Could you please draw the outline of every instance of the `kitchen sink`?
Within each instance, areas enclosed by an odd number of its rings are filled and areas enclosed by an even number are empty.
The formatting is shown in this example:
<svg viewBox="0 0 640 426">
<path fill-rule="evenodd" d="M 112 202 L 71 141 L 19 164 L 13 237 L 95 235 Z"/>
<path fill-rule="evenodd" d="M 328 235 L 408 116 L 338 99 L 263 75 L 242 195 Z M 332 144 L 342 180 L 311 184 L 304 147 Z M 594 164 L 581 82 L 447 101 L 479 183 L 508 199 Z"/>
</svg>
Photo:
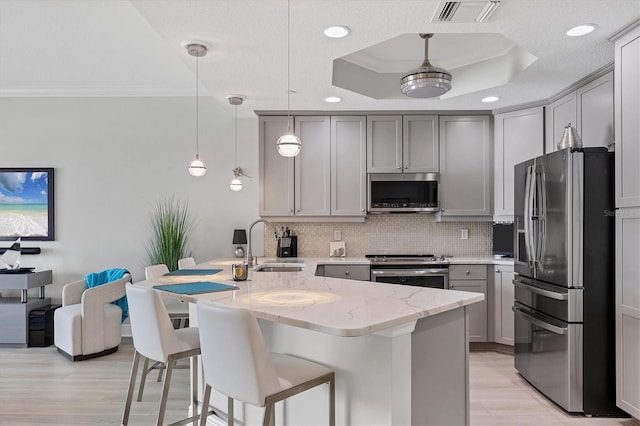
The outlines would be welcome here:
<svg viewBox="0 0 640 426">
<path fill-rule="evenodd" d="M 254 269 L 255 272 L 298 272 L 303 271 L 303 266 L 298 264 L 299 265 L 292 265 L 282 266 L 278 265 L 278 266 L 266 264 L 260 264 L 262 265 L 257 265 Z"/>
</svg>

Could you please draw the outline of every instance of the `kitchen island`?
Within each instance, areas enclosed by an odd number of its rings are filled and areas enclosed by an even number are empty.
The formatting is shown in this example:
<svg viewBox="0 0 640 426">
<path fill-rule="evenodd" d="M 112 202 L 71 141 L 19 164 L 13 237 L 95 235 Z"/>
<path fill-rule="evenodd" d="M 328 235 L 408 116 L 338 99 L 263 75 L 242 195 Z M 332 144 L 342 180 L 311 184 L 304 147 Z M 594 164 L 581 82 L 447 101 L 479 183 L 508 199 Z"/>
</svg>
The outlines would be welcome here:
<svg viewBox="0 0 640 426">
<path fill-rule="evenodd" d="M 164 277 L 157 281 L 145 281 L 135 284 L 148 285 L 195 281 L 210 281 L 238 286 L 240 290 L 193 295 L 180 295 L 163 292 L 163 296 L 177 297 L 187 302 L 196 302 L 203 299 L 248 308 L 258 317 L 266 340 L 272 351 L 292 354 L 324 364 L 336 371 L 336 425 L 456 425 L 469 424 L 468 349 L 466 307 L 484 299 L 482 294 L 425 288 L 420 288 L 315 276 L 317 261 L 306 259 L 303 272 L 249 272 L 248 281 L 233 282 L 231 278 L 231 264 L 238 260 L 216 260 L 196 266 L 205 269 L 223 269 L 215 275 Z M 294 397 L 276 406 L 277 423 L 289 425 L 327 425 L 328 390 L 322 386 Z M 236 422 L 247 425 L 261 423 L 262 409 L 235 402 Z M 226 413 L 226 396 L 213 395 L 212 404 L 218 412 Z M 191 305 L 192 325 L 197 325 L 195 305 Z M 213 417 L 208 424 L 220 424 Z M 224 350 L 224 342 L 220 342 L 220 350 Z"/>
</svg>

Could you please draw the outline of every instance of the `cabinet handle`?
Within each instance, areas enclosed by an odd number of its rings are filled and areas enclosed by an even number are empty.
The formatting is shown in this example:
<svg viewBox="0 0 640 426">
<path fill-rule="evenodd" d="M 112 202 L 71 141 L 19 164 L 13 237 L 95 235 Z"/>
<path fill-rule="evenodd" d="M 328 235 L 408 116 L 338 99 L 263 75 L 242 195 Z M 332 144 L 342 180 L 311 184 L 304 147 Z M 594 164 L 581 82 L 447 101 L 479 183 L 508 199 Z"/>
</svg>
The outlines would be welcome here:
<svg viewBox="0 0 640 426">
<path fill-rule="evenodd" d="M 500 270 L 498 269 L 495 270 L 496 273 L 500 273 Z"/>
<path fill-rule="evenodd" d="M 295 211 L 299 213 L 300 211 L 300 209 L 298 209 Z"/>
<path fill-rule="evenodd" d="M 466 275 L 469 275 L 470 273 L 469 269 L 468 271 L 467 269 L 465 272 Z"/>
<path fill-rule="evenodd" d="M 350 271 L 346 270 L 345 273 L 345 275 L 350 275 Z"/>
</svg>

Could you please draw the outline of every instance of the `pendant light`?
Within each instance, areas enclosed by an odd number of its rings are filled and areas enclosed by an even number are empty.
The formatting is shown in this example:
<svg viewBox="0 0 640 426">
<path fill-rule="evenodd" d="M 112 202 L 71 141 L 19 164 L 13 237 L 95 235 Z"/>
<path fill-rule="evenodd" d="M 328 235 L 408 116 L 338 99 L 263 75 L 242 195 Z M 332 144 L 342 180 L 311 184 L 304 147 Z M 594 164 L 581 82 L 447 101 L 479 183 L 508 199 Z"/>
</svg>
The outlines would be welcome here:
<svg viewBox="0 0 640 426">
<path fill-rule="evenodd" d="M 236 95 L 228 95 L 227 98 L 230 104 L 234 105 L 235 109 L 234 128 L 234 137 L 235 167 L 232 171 L 234 173 L 234 177 L 231 181 L 229 186 L 232 191 L 240 191 L 243 187 L 243 183 L 240 177 L 245 176 L 251 178 L 244 174 L 242 169 L 237 165 L 238 161 L 237 160 L 237 106 L 242 104 L 244 99 L 242 96 Z"/>
<path fill-rule="evenodd" d="M 195 159 L 190 162 L 188 166 L 188 171 L 192 176 L 199 177 L 205 175 L 207 170 L 206 164 L 199 158 L 199 81 L 199 57 L 205 56 L 207 52 L 207 48 L 205 45 L 197 43 L 188 43 L 186 46 L 188 53 L 196 58 L 196 154 Z"/>
<path fill-rule="evenodd" d="M 287 0 L 287 44 L 288 42 L 287 51 L 287 133 L 280 137 L 277 142 L 277 150 L 280 155 L 286 157 L 293 157 L 299 154 L 302 146 L 301 141 L 291 130 L 290 103 L 290 96 L 291 92 L 290 87 L 290 34 L 291 30 L 290 19 L 290 0 Z"/>
</svg>

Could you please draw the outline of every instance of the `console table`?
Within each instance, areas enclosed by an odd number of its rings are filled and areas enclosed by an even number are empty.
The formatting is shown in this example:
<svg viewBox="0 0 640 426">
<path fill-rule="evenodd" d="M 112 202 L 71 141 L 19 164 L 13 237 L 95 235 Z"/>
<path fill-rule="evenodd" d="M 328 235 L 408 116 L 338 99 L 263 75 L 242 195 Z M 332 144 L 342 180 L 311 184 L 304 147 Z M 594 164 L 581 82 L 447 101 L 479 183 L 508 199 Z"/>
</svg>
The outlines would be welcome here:
<svg viewBox="0 0 640 426">
<path fill-rule="evenodd" d="M 31 273 L 19 274 L 0 274 L 0 291 L 5 290 L 20 290 L 20 297 L 0 297 L 0 346 L 9 347 L 24 347 L 28 345 L 29 316 L 30 310 L 41 308 L 50 305 L 51 299 L 45 297 L 44 287 L 52 282 L 52 270 L 46 270 Z M 28 297 L 28 290 L 34 288 L 39 288 L 38 297 Z"/>
</svg>

